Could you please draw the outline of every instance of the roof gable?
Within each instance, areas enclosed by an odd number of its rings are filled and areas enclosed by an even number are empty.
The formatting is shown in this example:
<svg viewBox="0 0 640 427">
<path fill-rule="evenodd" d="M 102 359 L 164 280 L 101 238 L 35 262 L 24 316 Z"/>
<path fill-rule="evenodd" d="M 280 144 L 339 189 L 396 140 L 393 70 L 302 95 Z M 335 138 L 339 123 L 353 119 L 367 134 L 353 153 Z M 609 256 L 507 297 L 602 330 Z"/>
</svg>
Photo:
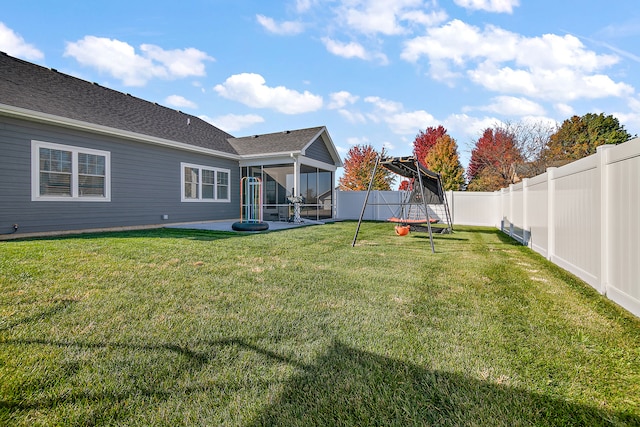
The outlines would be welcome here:
<svg viewBox="0 0 640 427">
<path fill-rule="evenodd" d="M 296 130 L 290 130 L 274 133 L 248 136 L 237 138 L 230 138 L 229 143 L 233 146 L 237 153 L 244 157 L 257 157 L 263 155 L 279 155 L 300 154 L 305 155 L 306 150 L 313 145 L 319 140 L 323 141 L 334 165 L 338 166 L 342 165 L 341 160 L 325 127 L 322 126 Z"/>
<path fill-rule="evenodd" d="M 252 155 L 282 153 L 301 152 L 314 138 L 320 132 L 325 128 L 322 127 L 295 130 L 289 130 L 275 133 L 256 135 L 229 139 L 230 143 L 240 155 L 248 156 Z"/>
</svg>

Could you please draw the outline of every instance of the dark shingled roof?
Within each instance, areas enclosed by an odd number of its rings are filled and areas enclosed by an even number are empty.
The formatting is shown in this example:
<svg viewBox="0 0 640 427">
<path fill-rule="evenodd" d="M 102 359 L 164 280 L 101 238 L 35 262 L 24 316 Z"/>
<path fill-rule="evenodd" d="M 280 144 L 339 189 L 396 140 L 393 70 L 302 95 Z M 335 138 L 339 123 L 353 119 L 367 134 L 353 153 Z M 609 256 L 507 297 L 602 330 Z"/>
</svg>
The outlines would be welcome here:
<svg viewBox="0 0 640 427">
<path fill-rule="evenodd" d="M 0 104 L 21 108 L 65 118 L 163 139 L 236 155 L 237 153 L 229 141 L 233 136 L 194 116 L 171 109 L 46 68 L 17 59 L 0 52 Z"/>
<path fill-rule="evenodd" d="M 195 116 L 175 110 L 120 92 L 25 61 L 10 56 L 0 51 L 0 105 L 18 108 L 93 125 L 188 145 L 213 150 L 235 156 L 255 156 L 279 153 L 299 153 L 327 129 L 319 127 L 237 138 Z"/>
<path fill-rule="evenodd" d="M 238 154 L 246 156 L 274 153 L 282 153 L 299 152 L 315 139 L 324 129 L 324 127 L 315 127 L 311 128 L 250 136 L 230 139 L 229 141 Z"/>
</svg>

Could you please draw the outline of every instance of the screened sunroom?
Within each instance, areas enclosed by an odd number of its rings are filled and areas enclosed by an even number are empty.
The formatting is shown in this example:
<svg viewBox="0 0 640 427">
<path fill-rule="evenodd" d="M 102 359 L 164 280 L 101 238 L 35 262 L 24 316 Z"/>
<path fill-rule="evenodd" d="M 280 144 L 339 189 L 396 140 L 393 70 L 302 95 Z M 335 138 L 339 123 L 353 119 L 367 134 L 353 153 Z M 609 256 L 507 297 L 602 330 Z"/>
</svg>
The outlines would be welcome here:
<svg viewBox="0 0 640 427">
<path fill-rule="evenodd" d="M 325 128 L 319 127 L 236 139 L 230 141 L 241 154 L 244 159 L 240 162 L 241 176 L 259 177 L 262 181 L 263 219 L 269 221 L 278 220 L 283 221 L 290 220 L 292 213 L 291 197 L 300 196 L 301 200 L 300 218 L 311 220 L 324 220 L 333 218 L 335 198 L 334 190 L 335 172 L 342 164 L 339 156 Z"/>
</svg>

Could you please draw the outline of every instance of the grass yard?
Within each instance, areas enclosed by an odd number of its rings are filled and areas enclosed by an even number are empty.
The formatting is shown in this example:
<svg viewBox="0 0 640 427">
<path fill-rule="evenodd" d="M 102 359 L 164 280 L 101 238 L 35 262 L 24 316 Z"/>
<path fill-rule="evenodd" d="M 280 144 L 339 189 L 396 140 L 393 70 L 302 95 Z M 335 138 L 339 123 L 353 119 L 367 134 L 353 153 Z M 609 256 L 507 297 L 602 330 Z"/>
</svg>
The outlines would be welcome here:
<svg viewBox="0 0 640 427">
<path fill-rule="evenodd" d="M 355 249 L 350 246 L 356 223 L 347 222 L 253 235 L 181 230 L 154 230 L 0 242 L 0 425 L 182 425 L 279 426 L 314 425 L 566 426 L 640 425 L 640 321 L 557 267 L 491 228 L 460 227 L 453 235 L 435 236 L 436 254 L 432 254 L 425 233 L 396 237 L 390 224 L 364 223 Z"/>
</svg>

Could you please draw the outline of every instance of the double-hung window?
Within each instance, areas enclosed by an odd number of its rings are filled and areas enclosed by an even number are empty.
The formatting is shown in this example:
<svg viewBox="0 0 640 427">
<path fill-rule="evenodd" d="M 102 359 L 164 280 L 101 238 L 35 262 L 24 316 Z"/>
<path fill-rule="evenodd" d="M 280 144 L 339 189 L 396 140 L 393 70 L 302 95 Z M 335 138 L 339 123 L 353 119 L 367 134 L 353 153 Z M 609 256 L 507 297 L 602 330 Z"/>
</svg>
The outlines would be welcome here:
<svg viewBox="0 0 640 427">
<path fill-rule="evenodd" d="M 64 200 L 87 201 L 110 201 L 110 152 L 72 146 L 36 141 L 32 141 L 32 201 L 59 201 Z"/>
<path fill-rule="evenodd" d="M 182 195 L 181 200 L 184 202 L 229 202 L 229 180 L 230 170 L 185 163 L 181 163 L 182 179 Z"/>
</svg>

